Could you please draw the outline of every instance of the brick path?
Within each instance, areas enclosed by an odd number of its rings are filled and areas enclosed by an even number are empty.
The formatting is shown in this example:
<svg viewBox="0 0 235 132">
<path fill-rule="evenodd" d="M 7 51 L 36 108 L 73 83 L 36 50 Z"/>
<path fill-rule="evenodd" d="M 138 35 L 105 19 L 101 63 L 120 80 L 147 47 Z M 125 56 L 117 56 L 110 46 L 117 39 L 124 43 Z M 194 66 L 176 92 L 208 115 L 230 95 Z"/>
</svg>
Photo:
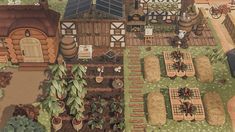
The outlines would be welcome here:
<svg viewBox="0 0 235 132">
<path fill-rule="evenodd" d="M 131 108 L 130 109 L 130 115 L 128 115 L 130 118 L 130 120 L 128 121 L 131 125 L 131 131 L 129 132 L 144 132 L 144 131 L 146 124 L 144 109 L 144 101 L 143 94 L 144 96 L 144 91 L 143 86 L 144 88 L 144 82 L 143 77 L 141 71 L 141 65 L 139 56 L 140 52 L 140 49 L 137 47 L 132 46 L 134 47 L 128 47 L 129 51 L 128 56 L 128 67 L 127 67 L 129 71 L 127 79 L 129 80 L 129 85 L 126 89 L 129 93 L 130 94 L 129 99 L 129 103 L 127 107 Z"/>
</svg>

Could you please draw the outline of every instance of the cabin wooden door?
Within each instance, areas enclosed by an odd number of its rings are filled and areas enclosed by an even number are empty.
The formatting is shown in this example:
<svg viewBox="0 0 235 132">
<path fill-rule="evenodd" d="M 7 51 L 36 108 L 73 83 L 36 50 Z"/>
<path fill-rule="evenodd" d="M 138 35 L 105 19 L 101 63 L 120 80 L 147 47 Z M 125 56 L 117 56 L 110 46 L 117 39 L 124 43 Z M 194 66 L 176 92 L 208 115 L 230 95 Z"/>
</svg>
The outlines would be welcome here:
<svg viewBox="0 0 235 132">
<path fill-rule="evenodd" d="M 21 53 L 22 53 L 24 63 L 25 62 L 44 62 L 43 53 L 42 54 L 41 44 L 39 40 L 35 38 L 26 37 L 26 38 L 21 39 L 20 42 Z"/>
</svg>

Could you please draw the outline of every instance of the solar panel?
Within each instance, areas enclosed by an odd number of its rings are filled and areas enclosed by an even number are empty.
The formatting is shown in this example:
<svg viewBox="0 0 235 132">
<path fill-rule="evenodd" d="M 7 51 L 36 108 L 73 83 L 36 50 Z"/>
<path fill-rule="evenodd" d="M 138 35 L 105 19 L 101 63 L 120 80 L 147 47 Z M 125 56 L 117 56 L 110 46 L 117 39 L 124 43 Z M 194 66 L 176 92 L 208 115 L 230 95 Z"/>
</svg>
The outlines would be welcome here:
<svg viewBox="0 0 235 132">
<path fill-rule="evenodd" d="M 122 17 L 123 15 L 123 0 L 96 0 L 95 8 L 97 11 L 101 11 L 110 15 L 118 17 Z M 68 0 L 68 1 L 64 15 L 65 18 L 67 18 L 66 16 L 70 17 L 72 16 L 76 18 L 78 13 L 86 11 L 90 9 L 92 5 L 92 1 L 94 0 Z"/>
<path fill-rule="evenodd" d="M 122 17 L 122 13 L 120 12 L 114 11 L 116 10 L 110 10 L 110 14 L 117 16 Z"/>
<path fill-rule="evenodd" d="M 111 5 L 110 8 L 111 10 L 115 10 L 119 12 L 122 11 L 122 8 L 119 7 L 114 5 Z"/>
<path fill-rule="evenodd" d="M 96 9 L 97 9 L 101 11 L 108 12 L 109 12 L 109 8 L 107 7 L 102 6 L 98 5 L 97 4 Z"/>
<path fill-rule="evenodd" d="M 77 0 L 78 2 L 78 12 L 82 11 L 89 10 L 91 6 L 91 0 Z"/>
</svg>

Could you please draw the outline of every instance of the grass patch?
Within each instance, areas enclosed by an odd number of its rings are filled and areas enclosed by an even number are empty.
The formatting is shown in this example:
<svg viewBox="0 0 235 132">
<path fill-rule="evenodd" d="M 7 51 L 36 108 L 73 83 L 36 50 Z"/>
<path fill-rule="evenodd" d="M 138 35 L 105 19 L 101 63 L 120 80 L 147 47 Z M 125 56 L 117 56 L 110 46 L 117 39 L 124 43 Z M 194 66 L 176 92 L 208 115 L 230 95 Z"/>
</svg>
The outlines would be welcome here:
<svg viewBox="0 0 235 132">
<path fill-rule="evenodd" d="M 67 4 L 67 1 L 69 0 L 48 0 L 50 9 L 52 9 L 60 13 L 61 14 L 61 18 L 62 18 L 65 10 L 65 8 Z M 21 0 L 21 4 L 24 5 L 31 5 L 37 3 L 38 3 L 39 0 Z M 8 4 L 8 0 L 0 0 L 0 5 L 4 5 Z"/>
</svg>

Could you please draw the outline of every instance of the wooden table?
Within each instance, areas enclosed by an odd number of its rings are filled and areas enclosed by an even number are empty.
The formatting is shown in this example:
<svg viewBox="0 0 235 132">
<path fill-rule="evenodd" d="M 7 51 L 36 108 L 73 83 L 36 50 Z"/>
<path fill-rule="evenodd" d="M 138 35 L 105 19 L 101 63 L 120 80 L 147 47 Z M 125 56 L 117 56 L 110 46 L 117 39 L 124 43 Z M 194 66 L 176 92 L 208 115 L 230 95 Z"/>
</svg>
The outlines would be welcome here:
<svg viewBox="0 0 235 132">
<path fill-rule="evenodd" d="M 179 121 L 183 120 L 187 120 L 191 121 L 192 120 L 201 121 L 205 119 L 205 114 L 203 104 L 201 100 L 200 90 L 197 88 L 190 88 L 193 92 L 193 97 L 187 101 L 191 103 L 195 106 L 196 106 L 197 110 L 196 109 L 196 114 L 192 116 L 191 115 L 187 115 L 186 117 L 185 113 L 182 113 L 180 107 L 182 99 L 180 99 L 178 92 L 178 88 L 169 88 L 169 93 L 171 105 L 172 112 L 173 118 L 173 120 Z"/>
<path fill-rule="evenodd" d="M 183 76 L 191 77 L 195 75 L 195 71 L 191 55 L 189 52 L 182 52 L 184 58 L 182 62 L 187 65 L 187 67 L 186 71 L 179 71 L 179 72 L 175 69 L 173 67 L 174 61 L 172 57 L 171 56 L 171 52 L 165 51 L 163 53 L 164 59 L 167 75 L 167 76 L 172 77 L 178 76 L 179 77 L 185 77 Z"/>
</svg>

